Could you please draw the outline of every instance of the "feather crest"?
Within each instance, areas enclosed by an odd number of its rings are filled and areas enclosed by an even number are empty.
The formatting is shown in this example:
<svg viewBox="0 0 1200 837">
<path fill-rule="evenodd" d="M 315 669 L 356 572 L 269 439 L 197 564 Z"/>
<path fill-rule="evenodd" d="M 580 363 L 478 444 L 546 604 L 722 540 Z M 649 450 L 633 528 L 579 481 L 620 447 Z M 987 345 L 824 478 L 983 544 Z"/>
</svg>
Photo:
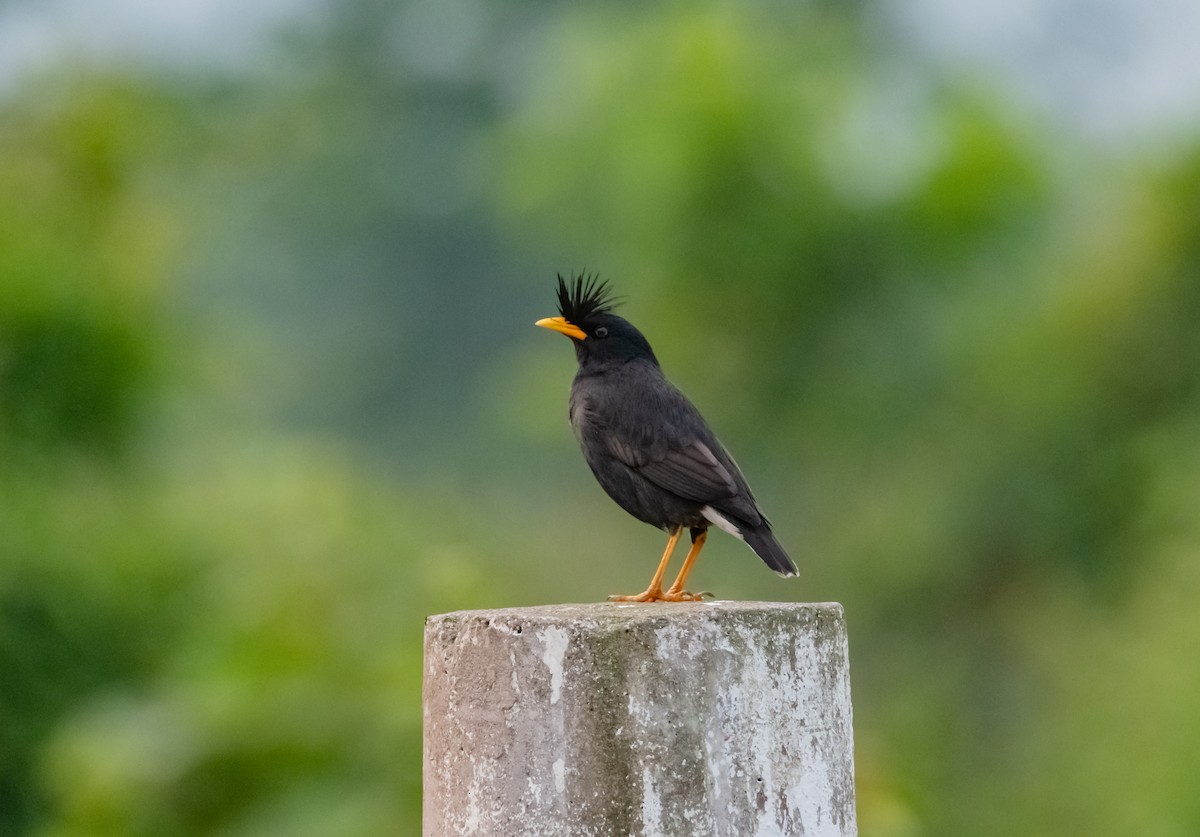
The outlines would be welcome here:
<svg viewBox="0 0 1200 837">
<path fill-rule="evenodd" d="M 558 307 L 560 315 L 570 323 L 580 326 L 594 316 L 612 313 L 616 300 L 612 295 L 606 281 L 601 281 L 596 274 L 581 273 L 568 282 L 558 275 Z"/>
</svg>

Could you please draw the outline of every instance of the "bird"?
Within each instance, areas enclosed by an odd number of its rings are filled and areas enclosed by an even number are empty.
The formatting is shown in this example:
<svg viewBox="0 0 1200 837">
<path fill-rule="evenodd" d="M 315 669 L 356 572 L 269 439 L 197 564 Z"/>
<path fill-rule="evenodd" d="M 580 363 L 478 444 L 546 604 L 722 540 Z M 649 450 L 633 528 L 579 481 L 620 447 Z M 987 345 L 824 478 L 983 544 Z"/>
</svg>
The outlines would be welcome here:
<svg viewBox="0 0 1200 837">
<path fill-rule="evenodd" d="M 583 272 L 566 281 L 558 274 L 557 297 L 559 316 L 540 319 L 534 324 L 568 336 L 573 344 L 579 367 L 571 385 L 568 416 L 589 468 L 608 496 L 636 519 L 666 531 L 668 542 L 648 588 L 640 594 L 609 596 L 610 602 L 694 602 L 709 594 L 687 592 L 684 585 L 706 541 L 708 528 L 713 525 L 744 541 L 774 571 L 785 578 L 797 575 L 797 567 L 775 536 L 739 467 L 691 401 L 667 379 L 646 337 L 632 323 L 614 313 L 615 301 L 607 282 Z M 683 530 L 688 529 L 692 543 L 675 580 L 666 591 L 661 588 L 670 559 Z"/>
</svg>

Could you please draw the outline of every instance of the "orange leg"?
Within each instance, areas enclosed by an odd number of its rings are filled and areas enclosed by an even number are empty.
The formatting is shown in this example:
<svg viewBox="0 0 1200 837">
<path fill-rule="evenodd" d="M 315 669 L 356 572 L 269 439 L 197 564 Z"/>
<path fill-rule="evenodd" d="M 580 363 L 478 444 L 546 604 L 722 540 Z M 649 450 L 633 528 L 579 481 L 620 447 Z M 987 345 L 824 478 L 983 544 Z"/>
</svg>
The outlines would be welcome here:
<svg viewBox="0 0 1200 837">
<path fill-rule="evenodd" d="M 661 598 L 666 601 L 701 601 L 703 594 L 695 594 L 684 591 L 684 584 L 707 538 L 707 532 L 702 530 L 694 537 L 693 542 L 679 573 L 675 581 Z"/>
<path fill-rule="evenodd" d="M 682 531 L 682 528 L 676 528 L 670 535 L 667 545 L 657 569 L 647 590 L 640 594 L 623 596 L 619 595 L 608 596 L 609 601 L 620 602 L 651 602 L 665 600 L 661 585 L 670 558 Z"/>
</svg>

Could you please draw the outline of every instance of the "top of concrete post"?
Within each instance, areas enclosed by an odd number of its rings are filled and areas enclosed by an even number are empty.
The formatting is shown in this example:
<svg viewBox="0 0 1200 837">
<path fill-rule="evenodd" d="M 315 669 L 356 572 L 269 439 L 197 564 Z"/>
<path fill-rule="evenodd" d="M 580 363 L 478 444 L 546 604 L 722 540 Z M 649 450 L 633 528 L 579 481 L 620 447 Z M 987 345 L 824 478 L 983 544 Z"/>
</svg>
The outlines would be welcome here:
<svg viewBox="0 0 1200 837">
<path fill-rule="evenodd" d="M 765 613 L 815 616 L 819 614 L 836 614 L 839 619 L 842 613 L 842 605 L 835 602 L 784 602 L 708 600 L 701 602 L 671 603 L 659 602 L 649 604 L 612 602 L 559 604 L 539 606 L 456 611 L 430 616 L 429 620 L 454 620 L 466 618 L 497 618 L 596 620 L 602 623 L 614 624 L 670 615 L 671 621 L 703 617 L 711 613 L 742 614 Z"/>
</svg>

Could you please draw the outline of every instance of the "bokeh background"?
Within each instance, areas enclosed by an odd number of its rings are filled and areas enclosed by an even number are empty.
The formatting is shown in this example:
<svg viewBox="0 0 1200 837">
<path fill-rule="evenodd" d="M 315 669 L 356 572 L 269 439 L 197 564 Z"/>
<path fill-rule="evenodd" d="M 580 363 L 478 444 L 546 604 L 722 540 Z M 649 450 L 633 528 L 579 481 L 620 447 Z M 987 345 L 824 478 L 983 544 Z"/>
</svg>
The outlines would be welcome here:
<svg viewBox="0 0 1200 837">
<path fill-rule="evenodd" d="M 596 600 L 645 585 L 663 539 L 610 504 L 587 473 L 565 420 L 574 357 L 566 340 L 531 326 L 552 311 L 554 274 L 590 269 L 611 280 L 664 363 L 736 453 L 803 574 L 783 583 L 731 538 L 714 537 L 693 580 L 725 598 L 843 601 L 851 630 L 860 824 L 865 835 L 1197 835 L 1200 826 L 1200 214 L 1200 5 L 1111 0 L 852 2 L 485 3 L 480 0 L 178 0 L 0 0 L 0 834 L 25 837 L 410 835 L 419 832 L 421 631 L 424 615 L 455 609 Z"/>
</svg>

